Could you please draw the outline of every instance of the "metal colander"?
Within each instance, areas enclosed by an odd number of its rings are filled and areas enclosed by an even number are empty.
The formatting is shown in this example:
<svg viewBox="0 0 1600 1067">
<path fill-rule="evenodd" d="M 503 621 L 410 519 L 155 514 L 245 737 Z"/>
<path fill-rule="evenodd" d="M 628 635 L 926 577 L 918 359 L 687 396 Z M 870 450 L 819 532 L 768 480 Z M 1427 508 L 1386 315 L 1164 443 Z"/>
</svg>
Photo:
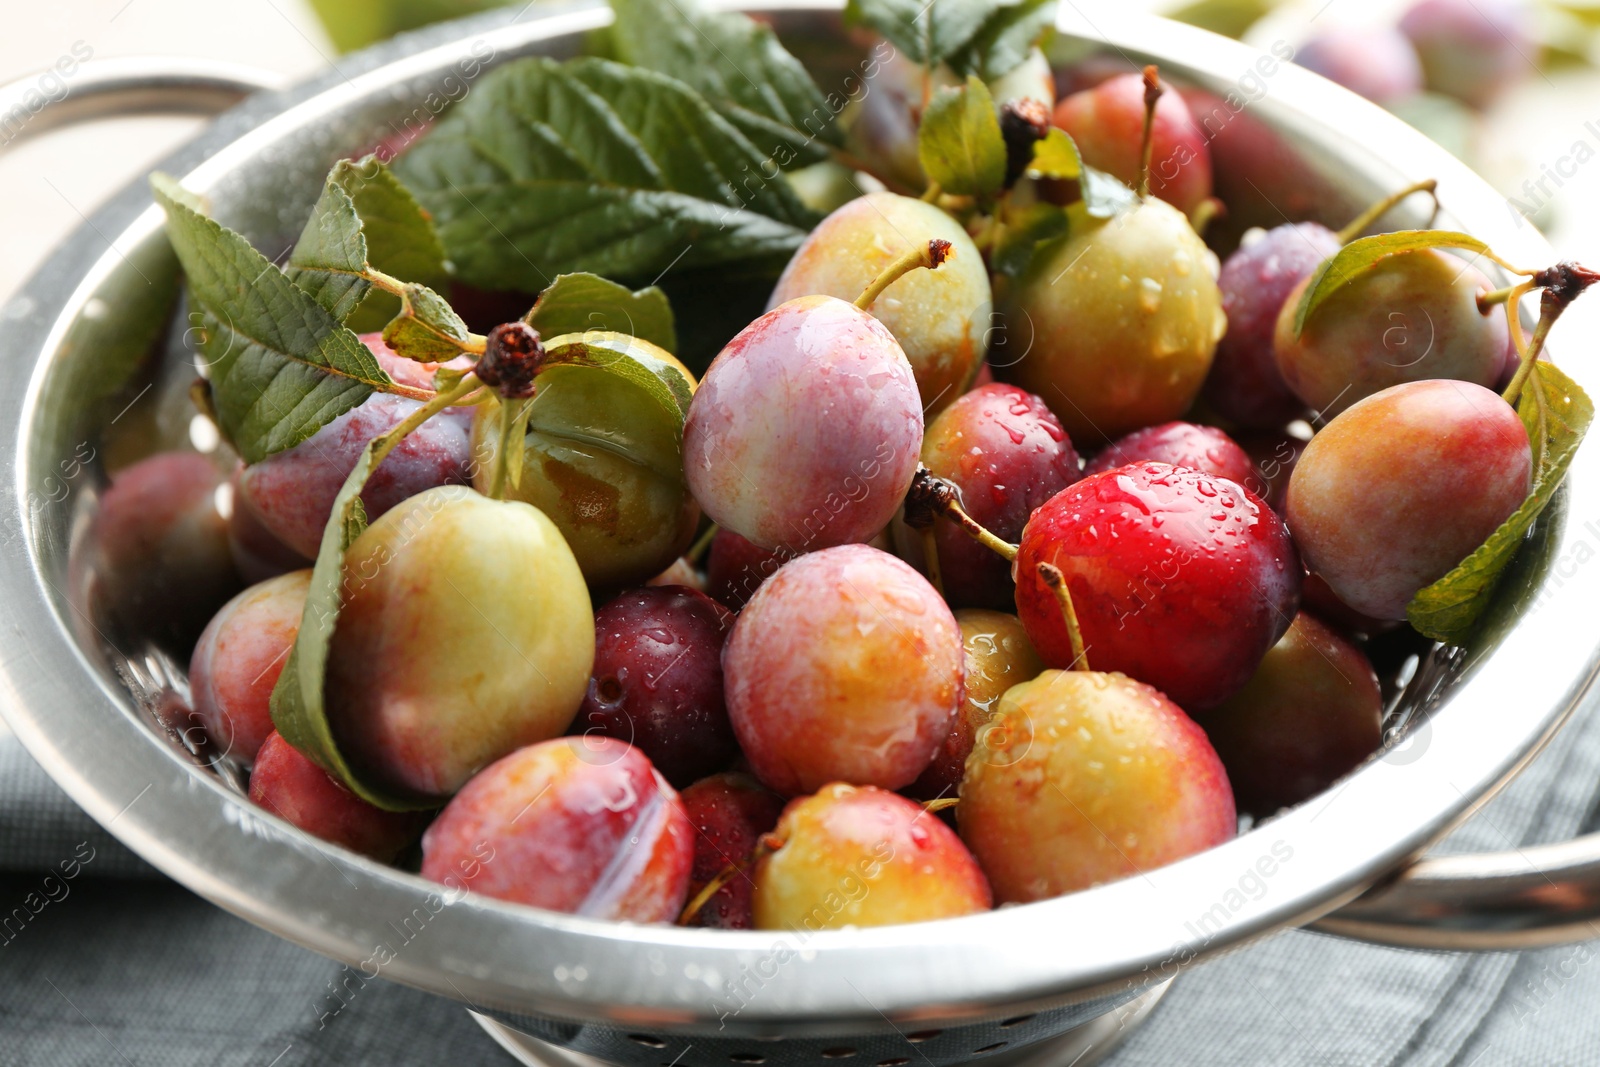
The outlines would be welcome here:
<svg viewBox="0 0 1600 1067">
<path fill-rule="evenodd" d="M 1394 739 L 1383 753 L 1323 795 L 1212 850 L 1153 872 L 1051 901 L 935 923 L 810 935 L 715 931 L 605 923 L 473 897 L 441 897 L 441 887 L 321 843 L 256 808 L 161 723 L 162 690 L 183 685 L 180 674 L 133 636 L 98 627 L 72 551 L 103 483 L 96 466 L 63 481 L 63 463 L 86 444 L 104 456 L 104 427 L 131 393 L 149 384 L 155 414 L 123 452 L 153 451 L 187 439 L 189 356 L 166 312 L 178 272 L 142 179 L 97 213 L 0 313 L 0 424 L 13 458 L 0 468 L 0 706 L 29 751 L 81 805 L 151 863 L 224 908 L 348 966 L 309 1011 L 336 1012 L 369 980 L 392 979 L 462 1002 L 517 1055 L 554 1062 L 706 1067 L 736 1064 L 940 1067 L 970 1060 L 1085 1062 L 1139 1019 L 1170 977 L 1204 957 L 1280 928 L 1322 919 L 1323 927 L 1397 944 L 1473 947 L 1542 943 L 1582 934 L 1597 908 L 1596 846 L 1586 841 L 1516 855 L 1412 861 L 1529 760 L 1585 696 L 1599 656 L 1591 629 L 1575 624 L 1600 597 L 1600 568 L 1565 568 L 1584 535 L 1566 516 L 1600 513 L 1600 459 L 1580 453 L 1561 498 L 1540 523 L 1472 648 L 1411 659 L 1395 674 Z M 1160 65 L 1210 130 L 1230 231 L 1291 217 L 1341 224 L 1378 196 L 1424 176 L 1438 178 L 1444 226 L 1477 233 L 1513 262 L 1549 264 L 1552 250 L 1464 166 L 1386 112 L 1292 66 L 1233 42 L 1169 22 L 1064 4 L 1063 44 Z M 333 160 L 402 128 L 472 70 L 528 54 L 568 55 L 611 15 L 597 0 L 449 23 L 340 61 L 340 69 L 290 92 L 256 94 L 161 167 L 208 197 L 216 215 L 270 253 L 285 248 L 301 228 Z M 175 106 L 206 108 L 255 86 L 245 75 L 160 61 L 120 61 L 83 69 L 62 118 Z M 833 3 L 771 1 L 752 5 L 814 69 L 825 92 L 851 72 L 858 55 Z M 1581 304 L 1557 332 L 1582 330 Z M 1593 367 L 1572 371 L 1594 391 Z"/>
</svg>

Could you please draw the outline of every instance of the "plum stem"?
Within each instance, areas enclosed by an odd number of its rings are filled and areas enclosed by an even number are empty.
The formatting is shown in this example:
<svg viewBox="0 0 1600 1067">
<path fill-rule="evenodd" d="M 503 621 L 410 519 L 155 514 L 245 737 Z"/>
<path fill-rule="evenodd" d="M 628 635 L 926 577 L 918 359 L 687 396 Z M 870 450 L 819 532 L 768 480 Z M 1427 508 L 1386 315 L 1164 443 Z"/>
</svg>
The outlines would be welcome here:
<svg viewBox="0 0 1600 1067">
<path fill-rule="evenodd" d="M 402 440 L 434 415 L 450 407 L 466 402 L 470 403 L 469 395 L 483 386 L 474 373 L 467 373 L 449 390 L 440 392 L 391 430 L 377 439 L 370 468 L 375 470 Z"/>
<path fill-rule="evenodd" d="M 920 530 L 925 566 L 929 580 L 941 597 L 947 599 L 938 552 L 936 534 L 933 526 L 929 525 Z"/>
<path fill-rule="evenodd" d="M 902 512 L 905 523 L 914 529 L 925 529 L 931 526 L 936 517 L 942 517 L 957 524 L 969 537 L 1000 555 L 1009 562 L 1015 560 L 1018 548 L 991 533 L 964 511 L 957 500 L 957 489 L 952 482 L 934 475 L 924 466 L 919 465 L 905 495 Z"/>
<path fill-rule="evenodd" d="M 686 903 L 677 920 L 677 925 L 689 925 L 712 897 L 737 876 L 747 876 L 748 870 L 764 858 L 782 847 L 783 842 L 771 834 L 766 834 L 759 840 L 749 856 L 740 861 L 729 863 L 720 871 L 692 898 Z"/>
<path fill-rule="evenodd" d="M 951 254 L 951 242 L 941 239 L 932 239 L 899 256 L 880 272 L 855 301 L 855 305 L 865 312 L 889 286 L 911 271 L 918 269 L 937 269 Z"/>
<path fill-rule="evenodd" d="M 942 187 L 937 181 L 931 183 L 923 193 L 920 198 L 923 202 L 931 204 L 936 204 L 943 192 Z"/>
<path fill-rule="evenodd" d="M 1433 198 L 1434 210 L 1437 215 L 1439 204 L 1436 192 L 1437 183 L 1436 179 L 1427 179 L 1412 184 L 1374 203 L 1358 215 L 1334 236 L 1340 245 L 1347 244 L 1364 233 L 1370 226 L 1408 197 L 1417 193 L 1426 193 Z"/>
<path fill-rule="evenodd" d="M 960 802 L 959 797 L 945 797 L 922 802 L 923 809 L 930 813 L 936 813 L 957 806 Z"/>
<path fill-rule="evenodd" d="M 1155 115 L 1157 104 L 1164 91 L 1159 82 L 1159 69 L 1154 63 L 1143 68 L 1144 96 L 1144 122 L 1141 145 L 1141 160 L 1135 192 L 1142 199 L 1149 195 L 1150 173 L 1153 156 L 1153 140 Z"/>
<path fill-rule="evenodd" d="M 1600 281 L 1600 273 L 1572 262 L 1563 262 L 1533 273 L 1527 282 L 1517 288 L 1542 288 L 1539 320 L 1524 350 L 1521 344 L 1520 323 L 1513 322 L 1515 302 L 1508 302 L 1508 322 L 1511 326 L 1513 341 L 1518 345 L 1521 361 L 1518 370 L 1502 395 L 1507 402 L 1515 406 L 1542 350 L 1549 331 L 1565 309 L 1590 286 Z M 1538 390 L 1535 397 L 1543 404 L 1543 390 Z"/>
<path fill-rule="evenodd" d="M 1477 296 L 1476 303 L 1481 314 L 1488 315 L 1494 306 L 1509 303 L 1514 304 L 1533 287 L 1531 281 L 1525 281 L 1519 284 L 1503 287 L 1495 290 L 1482 292 Z"/>
<path fill-rule="evenodd" d="M 696 540 L 690 547 L 685 554 L 690 563 L 697 566 L 708 551 L 720 528 L 714 521 Z"/>
<path fill-rule="evenodd" d="M 1040 562 L 1037 567 L 1040 578 L 1050 589 L 1060 607 L 1071 645 L 1073 661 L 1069 669 L 1085 671 L 1090 670 L 1078 620 L 1064 574 L 1060 569 L 1047 562 Z"/>
</svg>

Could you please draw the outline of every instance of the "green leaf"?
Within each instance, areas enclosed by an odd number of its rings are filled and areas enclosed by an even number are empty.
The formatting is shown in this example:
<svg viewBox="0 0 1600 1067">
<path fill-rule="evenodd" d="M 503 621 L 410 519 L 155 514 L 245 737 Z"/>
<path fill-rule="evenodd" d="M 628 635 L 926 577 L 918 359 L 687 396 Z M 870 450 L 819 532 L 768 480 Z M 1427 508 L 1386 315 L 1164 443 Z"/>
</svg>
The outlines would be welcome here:
<svg viewBox="0 0 1600 1067">
<path fill-rule="evenodd" d="M 677 346 L 673 309 L 664 292 L 655 286 L 632 292 L 626 287 L 592 273 L 561 274 L 542 293 L 524 320 L 546 337 L 592 330 L 612 331 L 649 341 L 671 354 L 676 354 Z"/>
<path fill-rule="evenodd" d="M 1084 164 L 1079 179 L 1082 209 L 1089 217 L 1099 220 L 1107 220 L 1136 203 L 1137 197 L 1133 190 L 1112 175 Z"/>
<path fill-rule="evenodd" d="M 534 57 L 495 69 L 396 164 L 401 177 L 431 213 L 461 278 L 483 288 L 539 291 L 557 274 L 586 271 L 617 278 L 652 277 L 672 267 L 755 261 L 771 266 L 792 254 L 817 219 L 779 176 L 764 176 L 765 155 L 689 86 L 663 75 L 593 58 L 562 63 Z"/>
<path fill-rule="evenodd" d="M 1528 432 L 1534 459 L 1532 489 L 1523 503 L 1482 545 L 1447 575 L 1418 592 L 1408 606 L 1407 617 L 1413 627 L 1433 640 L 1462 645 L 1492 598 L 1498 581 L 1520 547 L 1530 527 L 1556 493 L 1594 417 L 1594 405 L 1581 387 L 1554 365 L 1542 359 L 1534 363 L 1518 405 L 1518 412 Z"/>
<path fill-rule="evenodd" d="M 470 332 L 465 323 L 441 296 L 424 286 L 408 283 L 400 300 L 402 310 L 383 329 L 383 340 L 399 355 L 419 362 L 430 363 L 446 362 L 468 351 Z"/>
<path fill-rule="evenodd" d="M 1406 230 L 1360 238 L 1350 243 L 1322 263 L 1312 277 L 1297 306 L 1294 327 L 1296 337 L 1301 333 L 1307 320 L 1320 304 L 1339 289 L 1387 257 L 1426 248 L 1459 248 L 1482 254 L 1491 254 L 1488 245 L 1479 239 L 1463 233 L 1439 230 Z"/>
<path fill-rule="evenodd" d="M 1000 6 L 997 0 L 849 0 L 846 7 L 846 21 L 850 24 L 865 24 L 878 31 L 910 59 L 930 69 L 942 63 L 972 41 Z"/>
<path fill-rule="evenodd" d="M 368 270 L 375 269 L 400 280 L 441 288 L 450 281 L 443 248 L 426 213 L 383 163 L 370 156 L 358 162 L 341 161 L 330 171 L 322 194 L 291 255 L 285 273 L 299 286 L 312 293 L 335 317 L 359 333 L 379 330 L 400 311 L 401 301 L 390 293 L 373 292 Z"/>
<path fill-rule="evenodd" d="M 527 436 L 588 451 L 600 450 L 619 456 L 675 483 L 682 483 L 682 434 L 693 387 L 676 364 L 660 357 L 651 345 L 625 335 L 589 332 L 556 337 L 546 343 L 546 359 L 537 376 L 535 396 L 527 412 Z M 543 456 L 553 450 L 542 445 L 534 449 Z"/>
<path fill-rule="evenodd" d="M 1082 175 L 1083 167 L 1081 157 L 1072 138 L 1063 130 L 1058 127 L 1051 127 L 1044 139 L 1035 143 L 1034 152 L 1028 170 L 1047 178 L 1078 179 Z"/>
<path fill-rule="evenodd" d="M 307 292 L 297 286 L 239 235 L 199 212 L 196 200 L 168 176 L 157 174 L 151 180 L 156 199 L 167 214 L 167 233 L 187 277 L 192 302 L 202 315 L 203 347 L 215 407 L 224 432 L 248 464 L 306 440 L 329 421 L 360 404 L 375 390 L 404 392 L 384 372 L 369 349 Z"/>
<path fill-rule="evenodd" d="M 370 441 L 338 492 L 319 549 L 298 634 L 271 697 L 272 722 L 282 738 L 365 801 L 390 811 L 417 810 L 437 806 L 437 802 L 390 794 L 374 788 L 360 780 L 338 750 L 326 713 L 324 694 L 330 644 L 342 606 L 345 582 L 344 563 L 346 551 L 368 526 L 360 495 L 376 464 L 375 457 L 433 413 L 457 398 L 444 393 L 391 431 Z"/>
<path fill-rule="evenodd" d="M 1012 212 L 1007 216 L 1005 228 L 991 256 L 991 266 L 995 273 L 1020 278 L 1026 271 L 1040 245 L 1066 235 L 1069 230 L 1069 216 L 1066 210 L 1056 205 L 1040 202 Z"/>
<path fill-rule="evenodd" d="M 610 0 L 616 16 L 612 35 L 621 61 L 673 77 L 697 90 L 759 148 L 771 153 L 780 166 L 814 163 L 827 158 L 827 145 L 840 142 L 834 112 L 804 67 L 782 47 L 773 31 L 740 12 L 707 12 L 697 0 Z"/>
<path fill-rule="evenodd" d="M 1021 64 L 1055 26 L 1056 0 L 1022 0 L 996 10 L 961 50 L 949 57 L 948 63 L 955 72 L 963 76 L 976 75 L 989 83 L 1009 73 Z"/>
<path fill-rule="evenodd" d="M 943 89 L 934 95 L 923 115 L 918 136 L 918 153 L 923 171 L 930 181 L 938 183 L 944 192 L 987 199 L 1004 186 L 1007 153 L 992 96 L 980 78 L 970 75 L 964 87 Z"/>
</svg>

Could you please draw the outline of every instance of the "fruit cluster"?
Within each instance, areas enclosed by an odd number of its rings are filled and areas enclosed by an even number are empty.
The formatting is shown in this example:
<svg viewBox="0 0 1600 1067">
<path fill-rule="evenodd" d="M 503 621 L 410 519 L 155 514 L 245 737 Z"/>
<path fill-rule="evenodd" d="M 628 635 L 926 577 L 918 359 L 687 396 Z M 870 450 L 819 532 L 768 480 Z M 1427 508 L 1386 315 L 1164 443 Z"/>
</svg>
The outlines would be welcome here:
<svg viewBox="0 0 1600 1067">
<path fill-rule="evenodd" d="M 885 92 L 863 100 L 825 167 L 866 185 L 799 238 L 764 311 L 726 341 L 698 379 L 681 361 L 667 297 L 574 271 L 554 281 L 523 318 L 476 335 L 435 291 L 389 272 L 422 261 L 448 272 L 428 214 L 380 163 L 341 163 L 285 270 L 269 264 L 167 178 L 155 184 L 207 330 L 205 404 L 240 460 L 229 472 L 191 455 L 161 454 L 119 473 L 101 502 L 93 539 L 110 596 L 149 616 L 170 555 L 231 558 L 252 585 L 221 606 L 192 647 L 191 702 L 210 756 L 250 768 L 250 799 L 310 834 L 456 887 L 584 916 L 733 928 L 833 927 L 930 920 L 1069 893 L 1182 859 L 1325 789 L 1380 748 L 1384 694 L 1366 650 L 1406 623 L 1435 640 L 1463 641 L 1521 538 L 1559 482 L 1590 416 L 1587 398 L 1539 354 L 1550 322 L 1596 275 L 1564 264 L 1499 288 L 1457 252 L 1500 262 L 1470 236 L 1425 230 L 1361 237 L 1410 187 L 1337 232 L 1307 221 L 1252 235 L 1220 263 L 1199 232 L 1218 211 L 1205 136 L 1154 68 L 1102 81 L 1061 99 L 1037 49 L 1012 57 L 980 31 L 962 50 L 884 65 Z M 601 97 L 632 68 L 580 60 L 505 76 L 582 81 Z M 465 141 L 450 115 L 416 150 L 436 169 Z M 299 323 L 276 353 L 250 315 Z M 1518 305 L 1542 290 L 1540 327 L 1524 339 Z M 1392 327 L 1399 310 L 1432 324 L 1425 344 Z M 382 297 L 384 332 L 358 335 L 353 324 Z M 265 376 L 286 414 L 270 420 L 256 401 Z M 198 581 L 169 602 L 224 595 L 232 590 Z"/>
</svg>

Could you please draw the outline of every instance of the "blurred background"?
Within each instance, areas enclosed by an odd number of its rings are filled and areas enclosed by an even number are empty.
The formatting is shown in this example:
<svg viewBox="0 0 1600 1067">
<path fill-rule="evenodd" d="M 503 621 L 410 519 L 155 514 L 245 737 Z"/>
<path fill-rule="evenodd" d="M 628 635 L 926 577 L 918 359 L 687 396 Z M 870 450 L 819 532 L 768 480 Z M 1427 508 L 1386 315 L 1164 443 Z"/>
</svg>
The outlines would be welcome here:
<svg viewBox="0 0 1600 1067">
<path fill-rule="evenodd" d="M 1458 93 L 1417 92 L 1419 67 L 1396 27 L 1411 5 L 1404 0 L 1124 0 L 1265 46 L 1279 39 L 1295 45 L 1302 61 L 1387 105 L 1473 165 L 1508 196 L 1508 210 L 1531 218 L 1568 258 L 1600 260 L 1600 0 L 1429 0 L 1443 11 L 1419 12 L 1412 21 L 1451 62 L 1429 66 L 1423 79 Z M 278 73 L 287 83 L 338 63 L 339 55 L 404 30 L 498 6 L 495 0 L 234 0 L 226 5 L 197 0 L 77 0 L 69 5 L 13 4 L 7 12 L 7 33 L 0 35 L 0 81 L 43 72 L 61 60 L 151 53 L 223 59 Z M 11 292 L 52 247 L 104 199 L 194 133 L 200 122 L 190 119 L 131 119 L 42 136 L 0 154 L 7 255 L 0 260 L 0 299 Z M 1450 10 L 1466 23 L 1466 40 L 1451 40 Z M 515 0 L 530 8 L 544 0 Z"/>
</svg>

